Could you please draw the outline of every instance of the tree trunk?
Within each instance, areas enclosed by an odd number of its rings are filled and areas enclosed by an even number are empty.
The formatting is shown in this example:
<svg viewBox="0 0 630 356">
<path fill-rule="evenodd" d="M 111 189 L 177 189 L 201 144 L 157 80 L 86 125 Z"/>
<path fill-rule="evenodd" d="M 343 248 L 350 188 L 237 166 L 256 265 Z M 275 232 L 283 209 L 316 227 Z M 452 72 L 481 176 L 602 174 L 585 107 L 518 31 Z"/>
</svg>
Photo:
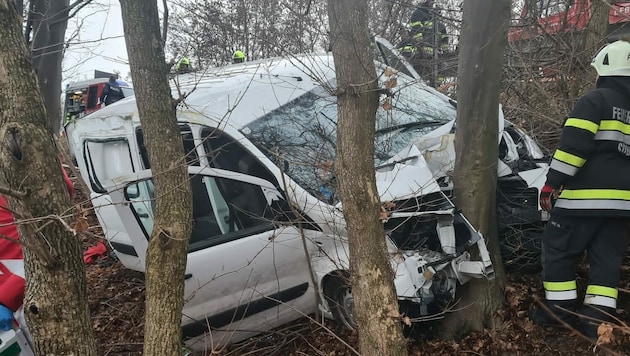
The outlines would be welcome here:
<svg viewBox="0 0 630 356">
<path fill-rule="evenodd" d="M 157 4 L 156 0 L 120 0 L 126 44 L 138 108 L 153 175 L 157 199 L 155 212 L 154 227 L 150 237 L 146 265 L 146 303 L 144 355 L 181 355 L 181 315 L 183 306 L 184 284 L 188 242 L 192 226 L 192 200 L 186 162 L 184 158 L 183 143 L 176 119 L 176 114 L 167 77 L 166 62 L 160 32 Z"/>
<path fill-rule="evenodd" d="M 506 35 L 510 18 L 510 0 L 478 0 L 464 2 L 463 22 L 462 26 L 458 67 L 458 101 L 456 139 L 455 188 L 456 205 L 461 208 L 471 223 L 483 233 L 489 250 L 496 276 L 494 280 L 474 279 L 460 289 L 458 305 L 468 307 L 458 312 L 450 314 L 443 324 L 440 332 L 442 337 L 458 338 L 470 331 L 482 332 L 485 327 L 495 327 L 494 319 L 495 313 L 503 301 L 504 273 L 497 236 L 496 201 L 498 151 L 498 123 L 499 93 L 504 51 L 506 44 Z"/>
<path fill-rule="evenodd" d="M 59 134 L 61 122 L 61 107 L 60 103 L 62 74 L 62 61 L 65 48 L 65 34 L 67 27 L 69 8 L 69 0 L 33 0 L 29 14 L 29 23 L 33 24 L 32 32 L 33 36 L 31 47 L 34 65 L 47 111 L 47 115 L 54 134 Z"/>
<path fill-rule="evenodd" d="M 591 3 L 589 23 L 586 25 L 584 38 L 582 46 L 579 51 L 582 55 L 582 63 L 584 63 L 584 68 L 586 72 L 586 78 L 581 78 L 579 82 L 595 83 L 595 79 L 597 75 L 596 71 L 590 66 L 590 62 L 597 52 L 606 42 L 608 26 L 609 26 L 609 13 L 613 0 L 598 0 Z"/>
<path fill-rule="evenodd" d="M 583 49 L 588 53 L 593 55 L 589 56 L 589 61 L 598 49 L 605 43 L 605 41 L 609 24 L 609 14 L 613 0 L 601 0 L 599 1 L 593 1 L 591 4 L 589 22 L 586 27 L 586 33 L 584 41 L 584 45 Z"/>
<path fill-rule="evenodd" d="M 405 341 L 402 335 L 400 318 L 395 290 L 393 285 L 394 275 L 387 256 L 383 225 L 379 219 L 380 200 L 375 181 L 374 168 L 374 146 L 375 116 L 379 101 L 377 90 L 377 80 L 367 22 L 367 5 L 365 1 L 349 0 L 328 0 L 332 45 L 337 81 L 338 118 L 337 159 L 335 166 L 349 238 L 351 282 L 354 300 L 354 313 L 358 327 L 360 351 L 364 355 L 407 355 Z"/>
<path fill-rule="evenodd" d="M 79 239 L 68 230 L 69 221 L 62 223 L 60 216 L 69 212 L 71 203 L 60 169 L 60 162 L 55 157 L 56 148 L 29 54 L 20 27 L 14 1 L 0 0 L 0 89 L 0 165 L 1 171 L 0 184 L 10 190 L 24 193 L 23 197 L 17 195 L 5 194 L 17 220 L 40 217 L 32 222 L 18 225 L 25 261 L 26 292 L 24 307 L 29 328 L 33 338 L 36 355 L 96 355 L 87 300 L 85 271 L 82 256 L 82 247 Z"/>
</svg>

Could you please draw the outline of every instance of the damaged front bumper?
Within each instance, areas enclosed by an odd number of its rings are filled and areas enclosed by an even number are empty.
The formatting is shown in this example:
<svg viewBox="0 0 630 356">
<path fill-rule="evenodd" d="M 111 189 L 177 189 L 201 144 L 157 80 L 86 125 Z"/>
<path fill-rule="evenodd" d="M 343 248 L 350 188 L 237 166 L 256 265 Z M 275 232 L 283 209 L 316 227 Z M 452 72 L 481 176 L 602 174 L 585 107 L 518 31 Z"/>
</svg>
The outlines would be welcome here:
<svg viewBox="0 0 630 356">
<path fill-rule="evenodd" d="M 489 253 L 482 235 L 473 227 L 461 213 L 451 209 L 417 212 L 391 212 L 385 226 L 395 226 L 395 229 L 388 231 L 388 246 L 395 275 L 394 281 L 402 313 L 413 322 L 435 319 L 441 315 L 446 308 L 454 302 L 457 285 L 466 283 L 473 278 L 485 278 L 489 280 L 494 279 L 494 272 Z M 478 257 L 473 259 L 471 251 Z M 472 246 L 476 246 L 476 252 Z"/>
</svg>

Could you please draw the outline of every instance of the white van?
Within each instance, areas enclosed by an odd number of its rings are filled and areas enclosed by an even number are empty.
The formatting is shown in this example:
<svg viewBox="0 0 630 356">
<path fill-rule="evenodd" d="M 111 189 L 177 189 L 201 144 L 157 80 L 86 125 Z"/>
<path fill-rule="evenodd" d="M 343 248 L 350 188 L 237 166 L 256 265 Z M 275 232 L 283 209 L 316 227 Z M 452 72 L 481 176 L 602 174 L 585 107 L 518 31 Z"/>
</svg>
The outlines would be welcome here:
<svg viewBox="0 0 630 356">
<path fill-rule="evenodd" d="M 337 106 L 333 93 L 336 86 L 332 54 L 324 53 L 243 63 L 179 76 L 173 81 L 173 93 L 187 93 L 186 99 L 178 106 L 177 117 L 184 144 L 193 195 L 193 228 L 189 246 L 182 328 L 186 344 L 194 350 L 234 342 L 319 310 L 349 328 L 355 327 L 352 293 L 348 281 L 348 251 L 345 225 L 334 177 Z M 493 268 L 482 237 L 452 205 L 416 143 L 429 132 L 451 132 L 456 108 L 448 98 L 420 82 L 377 61 L 377 70 L 382 80 L 396 78 L 398 85 L 392 89 L 391 108 L 379 108 L 377 115 L 375 168 L 377 185 L 385 213 L 383 221 L 401 312 L 415 320 L 439 312 L 454 300 L 456 287 L 474 278 L 493 278 Z M 135 100 L 129 97 L 66 126 L 83 179 L 88 183 L 96 214 L 110 244 L 126 267 L 143 272 L 149 235 L 153 225 L 154 187 Z M 477 244 L 481 257 L 472 261 L 467 250 Z"/>
</svg>

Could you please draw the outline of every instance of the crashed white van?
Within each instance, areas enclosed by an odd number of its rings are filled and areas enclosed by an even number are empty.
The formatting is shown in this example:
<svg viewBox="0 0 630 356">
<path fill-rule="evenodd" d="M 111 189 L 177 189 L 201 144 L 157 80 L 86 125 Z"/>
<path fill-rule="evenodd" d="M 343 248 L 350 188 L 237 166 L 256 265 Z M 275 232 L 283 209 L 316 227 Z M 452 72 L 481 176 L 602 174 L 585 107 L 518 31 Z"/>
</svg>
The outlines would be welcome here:
<svg viewBox="0 0 630 356">
<path fill-rule="evenodd" d="M 333 92 L 336 84 L 332 54 L 324 53 L 238 64 L 180 76 L 173 80 L 173 88 L 189 95 L 178 107 L 177 116 L 187 156 L 193 199 L 193 230 L 190 237 L 182 327 L 185 343 L 194 350 L 236 341 L 317 311 L 352 329 L 354 325 L 352 293 L 348 284 L 348 253 L 345 225 L 335 182 L 334 171 L 337 107 Z M 433 130 L 449 132 L 456 111 L 449 99 L 419 81 L 378 63 L 383 80 L 392 75 L 398 78 L 388 111 L 380 108 L 377 115 L 375 169 L 378 189 L 388 215 L 383 223 L 401 311 L 413 320 L 440 312 L 454 300 L 456 287 L 474 278 L 493 278 L 493 269 L 482 237 L 451 204 L 437 180 L 416 143 Z M 88 184 L 97 217 L 112 248 L 126 267 L 143 271 L 149 235 L 153 225 L 154 188 L 135 98 L 124 99 L 65 127 L 74 148 L 81 175 Z M 472 261 L 467 250 L 477 244 L 482 256 Z"/>
</svg>

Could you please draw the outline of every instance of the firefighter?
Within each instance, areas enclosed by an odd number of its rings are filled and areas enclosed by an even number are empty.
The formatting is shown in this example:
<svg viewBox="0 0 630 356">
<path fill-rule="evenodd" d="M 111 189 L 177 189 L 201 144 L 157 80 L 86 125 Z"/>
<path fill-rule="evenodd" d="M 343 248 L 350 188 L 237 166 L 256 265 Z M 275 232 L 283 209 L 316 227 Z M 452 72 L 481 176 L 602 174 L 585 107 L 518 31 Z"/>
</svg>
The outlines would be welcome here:
<svg viewBox="0 0 630 356">
<path fill-rule="evenodd" d="M 22 307 L 25 292 L 24 265 L 21 247 L 18 242 L 18 230 L 14 222 L 13 214 L 7 208 L 7 202 L 5 198 L 0 195 L 0 310 L 0 331 L 6 331 L 16 327 L 20 327 L 28 334 L 24 319 Z M 62 169 L 64 180 L 71 196 L 73 192 L 73 186 L 64 169 Z"/>
<path fill-rule="evenodd" d="M 397 49 L 403 56 L 409 60 L 412 60 L 416 53 L 416 48 L 412 37 L 410 31 L 409 26 L 405 24 L 401 24 L 400 29 L 400 33 L 401 39 L 397 46 Z"/>
<path fill-rule="evenodd" d="M 579 99 L 564 124 L 559 145 L 553 156 L 545 185 L 541 190 L 540 206 L 552 214 L 543 235 L 542 266 L 542 276 L 545 298 L 544 302 L 551 314 L 543 308 L 531 310 L 529 318 L 537 324 L 558 325 L 559 319 L 578 329 L 591 340 L 597 339 L 597 329 L 600 322 L 614 322 L 617 301 L 621 262 L 627 251 L 630 210 L 630 115 L 630 42 L 616 41 L 602 48 L 596 55 L 591 63 L 598 75 L 595 88 Z M 581 308 L 577 309 L 578 297 L 576 275 L 576 264 L 585 251 L 589 266 L 588 283 Z M 579 318 L 564 310 L 577 311 Z"/>
<path fill-rule="evenodd" d="M 111 75 L 108 82 L 104 84 L 102 93 L 99 100 L 107 106 L 119 100 L 124 98 L 124 94 L 121 87 L 117 82 L 117 75 Z"/>
<path fill-rule="evenodd" d="M 437 15 L 440 10 L 434 7 L 434 0 L 427 0 L 418 5 L 412 14 L 409 23 L 412 41 L 416 49 L 415 57 L 412 63 L 422 78 L 426 80 L 433 85 L 437 85 L 434 71 L 435 71 L 439 65 L 437 55 L 444 52 L 448 49 L 448 38 L 445 25 L 439 20 Z"/>
<path fill-rule="evenodd" d="M 411 35 L 414 41 L 419 48 L 426 56 L 433 57 L 434 50 L 440 51 L 444 51 L 448 49 L 448 37 L 446 27 L 442 22 L 438 20 L 437 15 L 440 10 L 434 7 L 434 0 L 426 0 L 415 9 L 410 18 L 410 23 Z"/>
<path fill-rule="evenodd" d="M 245 61 L 245 57 L 243 52 L 239 50 L 236 50 L 233 54 L 232 58 L 232 62 L 235 63 L 242 63 Z"/>
</svg>

